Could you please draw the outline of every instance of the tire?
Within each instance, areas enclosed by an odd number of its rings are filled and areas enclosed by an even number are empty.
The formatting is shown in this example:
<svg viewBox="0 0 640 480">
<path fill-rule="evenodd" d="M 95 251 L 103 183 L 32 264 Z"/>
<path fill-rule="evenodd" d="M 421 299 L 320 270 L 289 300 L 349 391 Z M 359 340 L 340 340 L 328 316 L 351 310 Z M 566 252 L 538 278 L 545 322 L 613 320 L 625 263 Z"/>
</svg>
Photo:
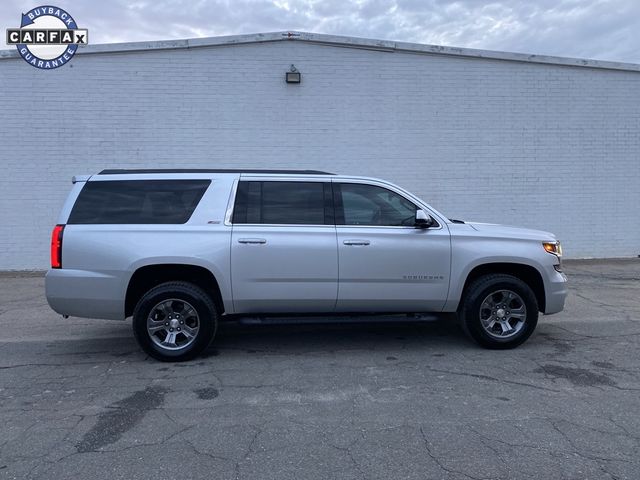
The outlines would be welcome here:
<svg viewBox="0 0 640 480">
<path fill-rule="evenodd" d="M 538 305 L 536 297 L 529 285 L 514 276 L 503 274 L 491 274 L 480 277 L 472 282 L 465 290 L 458 313 L 464 332 L 483 347 L 491 349 L 508 349 L 517 347 L 527 340 L 536 328 L 538 317 Z"/>
<path fill-rule="evenodd" d="M 161 361 L 173 362 L 186 361 L 194 358 L 205 350 L 213 340 L 217 331 L 218 313 L 212 298 L 200 288 L 188 282 L 167 282 L 152 288 L 139 300 L 134 310 L 132 323 L 134 335 L 140 347 L 150 356 Z"/>
</svg>

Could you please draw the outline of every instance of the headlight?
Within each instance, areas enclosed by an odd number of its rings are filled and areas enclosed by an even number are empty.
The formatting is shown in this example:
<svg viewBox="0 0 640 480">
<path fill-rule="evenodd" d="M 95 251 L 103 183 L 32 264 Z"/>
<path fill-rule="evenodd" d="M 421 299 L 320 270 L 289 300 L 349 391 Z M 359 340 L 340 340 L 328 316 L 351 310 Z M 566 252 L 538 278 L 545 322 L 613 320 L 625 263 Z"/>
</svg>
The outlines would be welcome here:
<svg viewBox="0 0 640 480">
<path fill-rule="evenodd" d="M 556 265 L 554 265 L 555 270 L 562 273 L 562 249 L 561 245 L 559 241 L 554 242 L 542 242 L 543 248 L 549 253 L 555 255 L 558 259 L 559 263 Z"/>
<path fill-rule="evenodd" d="M 555 255 L 559 257 L 562 257 L 562 249 L 561 245 L 559 241 L 555 241 L 553 242 L 544 242 L 542 243 L 543 247 L 547 252 Z"/>
</svg>

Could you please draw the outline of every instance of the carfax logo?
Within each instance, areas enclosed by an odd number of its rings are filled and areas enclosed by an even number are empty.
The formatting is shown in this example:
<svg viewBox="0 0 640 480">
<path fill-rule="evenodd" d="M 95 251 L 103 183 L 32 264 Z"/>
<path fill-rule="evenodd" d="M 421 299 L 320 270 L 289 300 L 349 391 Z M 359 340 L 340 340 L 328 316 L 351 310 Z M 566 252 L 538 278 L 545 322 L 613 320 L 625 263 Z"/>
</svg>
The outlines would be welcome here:
<svg viewBox="0 0 640 480">
<path fill-rule="evenodd" d="M 18 51 L 24 60 L 35 67 L 43 69 L 52 69 L 57 68 L 69 62 L 76 52 L 80 44 L 88 45 L 88 29 L 79 29 L 73 17 L 63 9 L 53 6 L 40 6 L 23 13 L 20 28 L 7 29 L 7 45 L 16 45 Z"/>
</svg>

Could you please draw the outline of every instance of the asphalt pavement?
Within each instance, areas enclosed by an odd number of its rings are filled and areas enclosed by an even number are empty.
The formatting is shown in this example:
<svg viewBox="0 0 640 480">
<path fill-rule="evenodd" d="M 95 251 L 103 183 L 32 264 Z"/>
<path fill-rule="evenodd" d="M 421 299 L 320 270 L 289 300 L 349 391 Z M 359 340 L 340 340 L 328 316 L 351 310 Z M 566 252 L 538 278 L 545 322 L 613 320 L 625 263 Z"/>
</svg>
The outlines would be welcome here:
<svg viewBox="0 0 640 480">
<path fill-rule="evenodd" d="M 487 351 L 468 341 L 454 321 L 275 326 L 230 324 L 222 327 L 216 342 L 201 358 L 182 364 L 162 364 L 143 355 L 134 341 L 129 322 L 61 318 L 46 306 L 41 275 L 0 273 L 0 479 L 276 479 L 639 479 L 640 471 L 640 259 L 566 262 L 571 290 L 564 313 L 540 318 L 538 329 L 527 343 L 512 351 Z"/>
</svg>

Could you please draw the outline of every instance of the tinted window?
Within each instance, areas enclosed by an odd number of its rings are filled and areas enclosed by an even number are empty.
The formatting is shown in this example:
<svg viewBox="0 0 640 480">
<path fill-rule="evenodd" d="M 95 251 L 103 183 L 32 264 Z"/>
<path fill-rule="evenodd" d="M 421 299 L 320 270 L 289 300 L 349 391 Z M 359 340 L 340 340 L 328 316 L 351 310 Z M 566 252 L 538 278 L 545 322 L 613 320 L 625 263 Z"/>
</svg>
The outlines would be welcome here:
<svg viewBox="0 0 640 480">
<path fill-rule="evenodd" d="M 233 223 L 264 224 L 301 224 L 320 225 L 325 224 L 325 190 L 326 186 L 321 182 L 239 182 L 233 218 Z"/>
<path fill-rule="evenodd" d="M 336 186 L 337 223 L 345 225 L 403 226 L 413 226 L 415 222 L 416 206 L 402 196 L 384 188 L 372 185 L 352 184 L 345 183 Z"/>
<path fill-rule="evenodd" d="M 69 217 L 68 224 L 180 224 L 188 221 L 210 183 L 210 180 L 136 180 L 132 181 L 99 181 L 87 182 L 80 193 Z"/>
</svg>

